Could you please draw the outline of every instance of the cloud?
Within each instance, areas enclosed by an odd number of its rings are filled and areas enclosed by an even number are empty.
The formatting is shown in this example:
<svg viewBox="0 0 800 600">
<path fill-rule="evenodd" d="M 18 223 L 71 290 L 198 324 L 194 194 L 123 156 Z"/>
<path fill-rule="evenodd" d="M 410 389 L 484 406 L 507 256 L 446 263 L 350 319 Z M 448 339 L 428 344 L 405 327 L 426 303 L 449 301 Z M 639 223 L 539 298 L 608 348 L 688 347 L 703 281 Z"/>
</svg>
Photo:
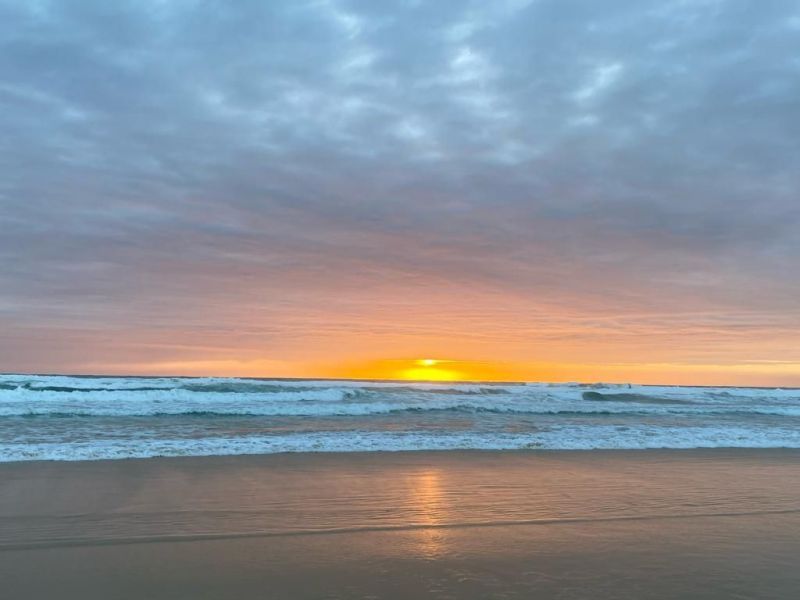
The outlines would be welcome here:
<svg viewBox="0 0 800 600">
<path fill-rule="evenodd" d="M 196 342 L 213 338 L 224 360 L 239 360 L 221 333 L 203 334 L 211 322 L 221 331 L 256 331 L 241 341 L 242 360 L 281 359 L 286 347 L 329 350 L 328 339 L 348 339 L 346 332 L 373 332 L 380 344 L 355 339 L 353 351 L 387 354 L 400 337 L 425 346 L 431 335 L 463 340 L 477 359 L 513 339 L 510 359 L 542 352 L 542 343 L 565 355 L 608 347 L 618 354 L 646 352 L 665 362 L 718 353 L 732 331 L 737 336 L 726 357 L 795 360 L 800 290 L 800 180 L 800 46 L 794 2 L 581 1 L 386 3 L 334 1 L 211 4 L 196 2 L 0 2 L 0 324 L 0 346 L 28 349 L 24 363 L 9 350 L 3 360 L 14 369 L 66 360 L 51 347 L 74 340 L 101 354 L 109 332 L 140 339 L 144 353 L 166 335 Z M 775 344 L 754 344 L 766 326 Z M 135 351 L 116 340 L 114 350 L 127 357 Z M 53 332 L 50 338 L 23 334 L 43 329 Z"/>
</svg>

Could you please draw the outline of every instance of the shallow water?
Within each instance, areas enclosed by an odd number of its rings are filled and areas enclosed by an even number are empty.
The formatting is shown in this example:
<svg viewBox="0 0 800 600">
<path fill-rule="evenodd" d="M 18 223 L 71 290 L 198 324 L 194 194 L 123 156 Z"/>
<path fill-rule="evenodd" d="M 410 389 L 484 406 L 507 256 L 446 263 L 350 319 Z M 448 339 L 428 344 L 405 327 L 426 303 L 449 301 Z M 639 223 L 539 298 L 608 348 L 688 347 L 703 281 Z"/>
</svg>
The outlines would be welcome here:
<svg viewBox="0 0 800 600">
<path fill-rule="evenodd" d="M 504 452 L 369 453 L 173 459 L 117 462 L 8 464 L 2 469 L 3 485 L 0 489 L 0 532 L 5 546 L 159 539 L 251 536 L 429 527 L 439 528 L 565 521 L 590 521 L 784 513 L 800 511 L 800 456 L 797 451 L 766 451 L 709 450 L 692 453 L 661 451 L 617 452 L 612 451 L 536 453 Z"/>
</svg>

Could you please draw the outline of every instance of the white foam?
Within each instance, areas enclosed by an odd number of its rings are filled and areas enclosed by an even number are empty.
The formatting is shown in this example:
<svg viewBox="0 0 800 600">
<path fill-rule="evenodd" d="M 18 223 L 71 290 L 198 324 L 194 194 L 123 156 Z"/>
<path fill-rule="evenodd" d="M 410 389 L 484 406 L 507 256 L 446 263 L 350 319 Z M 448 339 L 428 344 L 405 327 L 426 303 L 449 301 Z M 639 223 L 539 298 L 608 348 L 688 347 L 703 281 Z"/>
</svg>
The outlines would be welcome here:
<svg viewBox="0 0 800 600">
<path fill-rule="evenodd" d="M 51 444 L 42 443 L 0 444 L 0 462 L 35 460 L 64 460 L 68 461 L 154 457 L 265 454 L 292 452 L 347 452 L 475 449 L 480 450 L 557 450 L 731 448 L 800 448 L 800 429 L 786 429 L 761 431 L 744 428 L 710 429 L 699 431 L 647 427 L 622 431 L 617 428 L 569 427 L 536 434 L 497 434 L 489 436 L 472 433 L 448 434 L 361 432 L 346 435 L 323 433 L 182 440 L 158 439 L 110 440 Z"/>
<path fill-rule="evenodd" d="M 0 416 L 67 415 L 102 416 L 143 416 L 209 413 L 237 415 L 288 416 L 378 415 L 407 410 L 426 411 L 454 410 L 541 414 L 578 413 L 641 414 L 645 415 L 746 413 L 800 416 L 800 404 L 795 393 L 750 395 L 751 390 L 717 391 L 694 388 L 633 388 L 630 392 L 657 398 L 657 403 L 622 400 L 586 400 L 581 396 L 586 389 L 571 387 L 518 386 L 508 390 L 504 387 L 493 388 L 451 387 L 426 388 L 408 387 L 341 386 L 338 382 L 315 382 L 315 386 L 272 386 L 278 391 L 228 392 L 191 391 L 183 379 L 179 387 L 152 389 L 139 382 L 140 389 L 125 388 L 115 382 L 103 391 L 90 391 L 87 385 L 71 386 L 75 391 L 44 391 L 20 387 L 10 390 L 0 390 Z M 492 393 L 480 393 L 482 389 L 491 389 Z M 46 384 L 37 382 L 36 387 L 43 388 Z"/>
<path fill-rule="evenodd" d="M 485 449 L 543 448 L 547 449 L 745 447 L 800 447 L 800 403 L 799 390 L 615 385 L 362 382 L 354 381 L 293 381 L 211 378 L 133 378 L 0 375 L 0 461 L 44 459 L 77 460 L 100 458 L 319 451 L 424 450 L 464 448 Z M 247 422 L 236 422 L 237 436 L 216 415 L 238 415 Z M 54 416 L 89 416 L 67 421 Z M 22 415 L 40 417 L 21 420 Z M 102 423 L 90 417 L 105 417 Z M 192 420 L 179 416 L 193 414 Z"/>
</svg>

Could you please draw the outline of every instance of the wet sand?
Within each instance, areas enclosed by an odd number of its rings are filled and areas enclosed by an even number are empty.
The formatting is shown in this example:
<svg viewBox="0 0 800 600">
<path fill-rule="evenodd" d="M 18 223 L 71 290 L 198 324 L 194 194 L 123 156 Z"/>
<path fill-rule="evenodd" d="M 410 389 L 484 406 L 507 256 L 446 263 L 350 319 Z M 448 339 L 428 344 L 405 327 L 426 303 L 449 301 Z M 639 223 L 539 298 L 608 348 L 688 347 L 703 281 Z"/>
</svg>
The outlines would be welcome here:
<svg viewBox="0 0 800 600">
<path fill-rule="evenodd" d="M 0 464 L 0 581 L 4 598 L 173 598 L 595 598 L 794 598 L 800 596 L 800 450 L 699 450 L 695 451 L 524 452 L 442 452 L 319 454 Z"/>
</svg>

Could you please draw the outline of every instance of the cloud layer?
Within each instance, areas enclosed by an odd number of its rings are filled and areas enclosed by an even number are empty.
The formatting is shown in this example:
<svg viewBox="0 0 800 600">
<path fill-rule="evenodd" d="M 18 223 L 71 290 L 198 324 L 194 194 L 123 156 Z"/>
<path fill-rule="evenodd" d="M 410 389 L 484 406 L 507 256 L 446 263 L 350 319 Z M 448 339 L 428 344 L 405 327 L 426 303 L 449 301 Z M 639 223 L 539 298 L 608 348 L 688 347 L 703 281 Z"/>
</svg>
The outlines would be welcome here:
<svg viewBox="0 0 800 600">
<path fill-rule="evenodd" d="M 301 365 L 343 359 L 441 354 L 470 360 L 714 364 L 786 361 L 790 372 L 800 363 L 800 12 L 794 1 L 676 0 L 437 2 L 312 1 L 211 3 L 195 1 L 0 2 L 0 370 L 78 370 L 164 361 L 274 360 L 289 373 L 306 373 Z"/>
</svg>

